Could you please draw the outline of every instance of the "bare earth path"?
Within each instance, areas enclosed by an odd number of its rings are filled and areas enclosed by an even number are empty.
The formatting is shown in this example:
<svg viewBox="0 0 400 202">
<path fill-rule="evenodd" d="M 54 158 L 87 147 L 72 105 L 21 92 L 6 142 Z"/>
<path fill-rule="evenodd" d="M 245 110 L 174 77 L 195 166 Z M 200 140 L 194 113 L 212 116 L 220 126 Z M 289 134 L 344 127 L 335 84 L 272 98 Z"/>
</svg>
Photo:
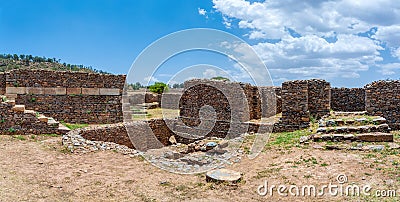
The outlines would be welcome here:
<svg viewBox="0 0 400 202">
<path fill-rule="evenodd" d="M 31 136 L 26 136 L 24 141 L 16 137 L 0 135 L 0 201 L 272 201 L 340 201 L 345 199 L 353 201 L 395 201 L 400 199 L 400 160 L 398 152 L 382 152 L 348 151 L 344 150 L 332 151 L 314 149 L 311 145 L 306 147 L 294 147 L 290 149 L 282 149 L 278 147 L 267 148 L 260 156 L 253 160 L 243 157 L 241 162 L 227 168 L 244 173 L 243 181 L 236 185 L 207 183 L 204 174 L 190 175 L 181 175 L 171 173 L 158 169 L 139 157 L 132 157 L 111 151 L 96 152 L 85 154 L 70 154 L 61 146 L 61 137 Z M 335 177 L 339 174 L 345 174 L 348 179 L 348 184 L 354 183 L 358 185 L 370 185 L 374 189 L 388 189 L 397 191 L 397 197 L 389 197 L 381 198 L 374 196 L 352 197 L 333 197 L 328 195 L 323 197 L 279 196 L 276 192 L 271 196 L 260 196 L 257 192 L 257 188 L 267 180 L 269 185 L 310 185 L 321 186 L 329 183 L 338 184 Z"/>
</svg>

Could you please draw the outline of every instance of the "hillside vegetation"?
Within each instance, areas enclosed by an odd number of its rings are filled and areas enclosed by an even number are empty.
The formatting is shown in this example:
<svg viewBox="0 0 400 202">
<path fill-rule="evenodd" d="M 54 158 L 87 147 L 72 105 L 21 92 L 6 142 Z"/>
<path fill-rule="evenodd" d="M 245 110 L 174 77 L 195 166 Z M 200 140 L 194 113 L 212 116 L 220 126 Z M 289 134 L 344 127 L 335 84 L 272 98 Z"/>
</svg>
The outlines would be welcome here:
<svg viewBox="0 0 400 202">
<path fill-rule="evenodd" d="M 101 70 L 94 69 L 90 66 L 79 65 L 63 63 L 62 64 L 60 59 L 35 56 L 30 55 L 4 54 L 0 54 L 0 72 L 4 72 L 9 71 L 15 69 L 45 69 L 59 71 L 72 71 L 83 72 L 96 73 L 109 74 Z"/>
</svg>

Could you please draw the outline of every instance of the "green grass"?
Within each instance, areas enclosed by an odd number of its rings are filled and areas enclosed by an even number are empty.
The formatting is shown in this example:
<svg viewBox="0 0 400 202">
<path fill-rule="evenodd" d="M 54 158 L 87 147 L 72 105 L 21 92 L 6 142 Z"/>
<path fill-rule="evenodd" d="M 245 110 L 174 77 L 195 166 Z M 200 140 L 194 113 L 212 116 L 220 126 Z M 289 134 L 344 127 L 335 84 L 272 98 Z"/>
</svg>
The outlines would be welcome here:
<svg viewBox="0 0 400 202">
<path fill-rule="evenodd" d="M 76 124 L 66 123 L 62 122 L 62 124 L 66 126 L 68 128 L 72 130 L 80 128 L 83 128 L 88 126 L 88 124 Z"/>
<path fill-rule="evenodd" d="M 303 129 L 305 130 L 300 130 L 292 132 L 275 133 L 271 134 L 269 141 L 267 144 L 267 146 L 288 146 L 286 147 L 294 146 L 298 144 L 299 144 L 299 138 L 302 136 L 307 136 L 313 133 L 311 132 L 309 132 L 308 129 Z"/>
<path fill-rule="evenodd" d="M 26 140 L 27 139 L 23 136 L 21 135 L 17 135 L 13 137 L 15 138 L 22 141 Z"/>
</svg>

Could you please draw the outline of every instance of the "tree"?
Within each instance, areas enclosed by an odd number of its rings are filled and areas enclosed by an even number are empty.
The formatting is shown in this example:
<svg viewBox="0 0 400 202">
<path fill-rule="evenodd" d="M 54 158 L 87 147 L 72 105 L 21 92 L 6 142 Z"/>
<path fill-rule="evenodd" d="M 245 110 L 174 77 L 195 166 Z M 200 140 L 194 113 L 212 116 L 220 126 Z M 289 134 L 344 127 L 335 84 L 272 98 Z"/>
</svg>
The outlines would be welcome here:
<svg viewBox="0 0 400 202">
<path fill-rule="evenodd" d="M 155 84 L 149 86 L 149 90 L 154 93 L 161 94 L 164 92 L 167 92 L 168 91 L 168 87 L 165 83 L 159 82 L 155 82 Z"/>
<path fill-rule="evenodd" d="M 140 90 L 138 89 L 143 88 L 143 85 L 139 82 L 134 83 L 136 84 L 130 84 L 130 86 L 131 86 L 133 90 Z"/>
<path fill-rule="evenodd" d="M 216 76 L 218 77 L 212 77 L 211 80 L 216 80 L 227 81 L 231 81 L 229 79 L 221 76 Z"/>
</svg>

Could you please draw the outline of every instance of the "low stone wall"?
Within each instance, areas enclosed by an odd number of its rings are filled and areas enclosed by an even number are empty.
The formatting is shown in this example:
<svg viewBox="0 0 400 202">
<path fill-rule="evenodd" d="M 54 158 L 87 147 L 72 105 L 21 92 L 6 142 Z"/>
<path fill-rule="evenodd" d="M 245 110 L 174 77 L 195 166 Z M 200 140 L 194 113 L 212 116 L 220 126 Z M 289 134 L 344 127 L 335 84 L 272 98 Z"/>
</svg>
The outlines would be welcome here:
<svg viewBox="0 0 400 202">
<path fill-rule="evenodd" d="M 8 134 L 12 135 L 17 134 L 23 135 L 32 134 L 59 134 L 60 132 L 58 129 L 58 124 L 52 125 L 47 124 L 47 122 L 43 122 L 38 119 L 34 113 L 25 113 L 22 111 L 17 111 L 13 110 L 13 105 L 5 102 L 1 102 L 0 105 L 0 134 Z"/>
<path fill-rule="evenodd" d="M 39 112 L 58 121 L 64 121 L 68 123 L 87 123 L 91 124 L 106 123 L 115 123 L 122 122 L 123 118 L 121 96 L 93 95 L 46 95 L 27 94 L 23 95 L 18 95 L 16 101 L 17 104 L 25 105 L 26 109 L 34 110 Z"/>
<path fill-rule="evenodd" d="M 6 74 L 0 72 L 0 95 L 4 95 L 6 92 Z"/>
<path fill-rule="evenodd" d="M 95 141 L 112 142 L 142 151 L 163 147 L 172 144 L 169 140 L 173 135 L 177 142 L 187 144 L 194 142 L 202 138 L 195 139 L 181 134 L 185 132 L 185 131 L 177 127 L 182 127 L 178 120 L 172 119 L 151 119 L 146 121 L 137 121 L 88 127 L 79 129 L 69 132 L 74 134 L 79 135 L 88 140 Z M 243 133 L 231 135 L 227 138 L 235 138 L 246 132 L 256 132 L 260 130 L 264 132 L 272 132 L 272 125 L 263 130 L 263 126 L 257 123 L 242 123 L 233 125 L 237 131 L 241 130 Z M 229 130 L 229 124 L 223 124 L 222 122 L 216 127 L 214 127 L 212 131 L 204 137 L 218 137 L 225 138 Z M 176 132 L 175 130 L 179 130 L 181 132 Z M 221 134 L 225 134 L 222 137 Z M 128 136 L 128 131 L 130 131 Z"/>
<path fill-rule="evenodd" d="M 331 90 L 330 83 L 320 79 L 313 79 L 311 80 L 307 80 L 308 84 L 308 108 L 310 115 L 311 116 L 318 119 L 326 115 L 329 115 L 330 111 Z"/>
<path fill-rule="evenodd" d="M 400 79 L 395 81 L 377 81 L 372 83 L 365 86 L 366 92 L 365 90 L 366 96 L 365 95 L 366 106 L 366 110 L 369 115 L 380 116 L 385 117 L 391 129 L 399 130 L 400 128 Z"/>
<path fill-rule="evenodd" d="M 346 111 L 350 112 L 359 111 L 365 111 L 365 89 L 363 88 L 332 88 L 331 91 L 331 109 L 335 111 Z"/>
</svg>

